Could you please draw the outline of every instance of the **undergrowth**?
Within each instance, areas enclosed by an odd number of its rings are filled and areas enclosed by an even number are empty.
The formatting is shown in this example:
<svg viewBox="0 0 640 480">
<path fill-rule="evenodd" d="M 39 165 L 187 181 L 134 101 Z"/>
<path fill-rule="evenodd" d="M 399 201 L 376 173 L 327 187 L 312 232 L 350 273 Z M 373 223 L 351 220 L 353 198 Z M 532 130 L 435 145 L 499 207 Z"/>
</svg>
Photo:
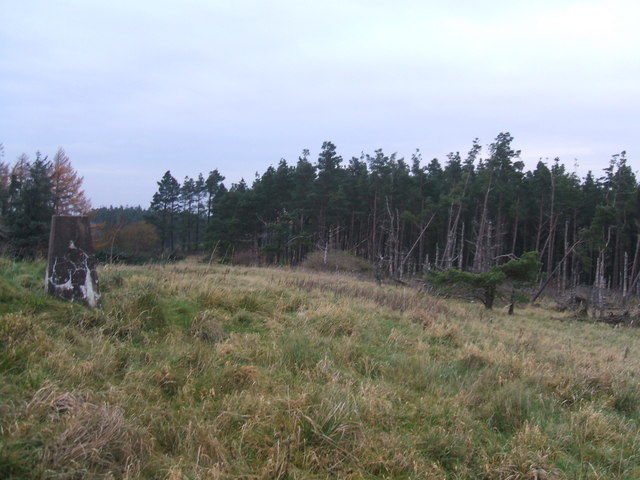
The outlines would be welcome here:
<svg viewBox="0 0 640 480">
<path fill-rule="evenodd" d="M 99 270 L 104 307 L 97 311 L 49 298 L 42 292 L 43 264 L 0 262 L 0 478 L 177 479 L 241 478 L 270 479 L 360 478 L 525 479 L 640 479 L 639 330 L 553 319 L 545 308 L 528 307 L 511 316 L 496 311 L 490 318 L 480 306 L 434 299 L 407 287 L 382 286 L 341 275 L 185 263 L 139 267 L 109 266 Z"/>
</svg>

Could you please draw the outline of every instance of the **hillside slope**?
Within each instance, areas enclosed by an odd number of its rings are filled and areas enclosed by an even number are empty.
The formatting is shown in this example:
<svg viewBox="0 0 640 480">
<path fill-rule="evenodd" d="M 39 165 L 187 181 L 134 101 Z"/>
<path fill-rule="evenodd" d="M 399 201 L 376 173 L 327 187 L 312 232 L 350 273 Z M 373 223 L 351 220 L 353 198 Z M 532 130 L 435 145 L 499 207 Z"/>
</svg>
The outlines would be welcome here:
<svg viewBox="0 0 640 480">
<path fill-rule="evenodd" d="M 621 479 L 640 479 L 640 446 L 639 330 L 551 319 L 552 312 L 531 306 L 510 317 L 497 311 L 490 316 L 478 305 L 442 301 L 406 288 L 381 286 L 347 277 L 272 269 L 256 269 L 183 263 L 169 266 L 105 267 L 100 271 L 104 309 L 98 312 L 45 297 L 41 290 L 44 265 L 0 261 L 0 478 L 143 478 L 147 479 L 274 478 Z"/>
</svg>

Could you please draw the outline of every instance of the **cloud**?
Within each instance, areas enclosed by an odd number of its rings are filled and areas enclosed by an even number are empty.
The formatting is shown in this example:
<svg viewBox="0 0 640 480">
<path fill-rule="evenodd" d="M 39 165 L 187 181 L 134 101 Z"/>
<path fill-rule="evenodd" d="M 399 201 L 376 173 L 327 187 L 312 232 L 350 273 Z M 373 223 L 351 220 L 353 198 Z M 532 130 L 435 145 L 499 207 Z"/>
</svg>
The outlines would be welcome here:
<svg viewBox="0 0 640 480">
<path fill-rule="evenodd" d="M 640 5 L 630 1 L 522 1 L 456 2 L 357 0 L 212 2 L 204 0 L 150 2 L 61 0 L 55 1 L 12 2 L 4 9 L 0 45 L 0 126 L 9 161 L 19 153 L 65 146 L 73 161 L 87 169 L 86 180 L 101 203 L 146 203 L 146 192 L 165 171 L 175 165 L 177 178 L 219 168 L 232 182 L 247 177 L 284 157 L 293 162 L 303 148 L 317 148 L 325 140 L 333 140 L 345 158 L 380 147 L 406 156 L 419 147 L 427 159 L 454 150 L 467 151 L 476 136 L 486 143 L 506 129 L 533 151 L 597 162 L 606 162 L 612 152 L 626 148 L 631 156 L 640 148 L 634 128 L 636 113 L 640 107 L 640 65 L 636 60 L 640 39 L 634 24 L 640 13 Z M 101 186 L 122 174 L 128 177 L 133 163 L 140 188 L 117 190 L 122 200 L 110 196 L 116 189 Z M 105 163 L 117 174 L 106 177 L 98 172 Z"/>
</svg>

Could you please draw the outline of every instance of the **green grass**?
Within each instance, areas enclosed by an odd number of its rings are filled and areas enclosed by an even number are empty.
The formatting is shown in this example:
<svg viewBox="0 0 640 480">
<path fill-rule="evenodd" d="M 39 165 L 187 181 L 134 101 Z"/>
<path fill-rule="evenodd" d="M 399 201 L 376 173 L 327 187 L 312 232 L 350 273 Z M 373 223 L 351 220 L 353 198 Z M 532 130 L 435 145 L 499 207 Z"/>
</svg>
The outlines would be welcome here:
<svg viewBox="0 0 640 480">
<path fill-rule="evenodd" d="M 183 263 L 169 266 L 103 267 L 100 272 L 104 309 L 97 311 L 51 299 L 42 293 L 43 264 L 0 262 L 0 478 L 228 479 L 415 478 L 470 479 L 640 479 L 639 330 L 553 319 L 559 314 L 542 307 L 528 307 L 509 317 L 498 309 L 489 317 L 481 306 L 433 299 L 409 288 L 382 286 L 345 276 L 278 269 L 256 269 Z"/>
</svg>

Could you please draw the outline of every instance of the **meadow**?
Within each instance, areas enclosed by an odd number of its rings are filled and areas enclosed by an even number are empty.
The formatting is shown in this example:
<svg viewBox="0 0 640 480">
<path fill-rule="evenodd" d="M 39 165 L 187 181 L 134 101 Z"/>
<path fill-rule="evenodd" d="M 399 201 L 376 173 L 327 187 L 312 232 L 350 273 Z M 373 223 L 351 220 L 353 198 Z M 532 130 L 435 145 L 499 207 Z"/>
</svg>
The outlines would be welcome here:
<svg viewBox="0 0 640 480">
<path fill-rule="evenodd" d="M 0 258 L 0 479 L 362 479 L 393 478 L 506 480 L 531 479 L 640 479 L 640 330 L 575 320 L 545 304 L 523 306 L 510 315 L 498 307 L 491 313 L 478 304 L 436 298 L 406 286 L 382 285 L 345 275 L 284 269 L 237 267 L 190 262 L 145 266 L 103 266 L 99 271 L 104 308 L 96 311 L 50 298 L 43 293 L 44 263 L 19 263 Z"/>
</svg>

